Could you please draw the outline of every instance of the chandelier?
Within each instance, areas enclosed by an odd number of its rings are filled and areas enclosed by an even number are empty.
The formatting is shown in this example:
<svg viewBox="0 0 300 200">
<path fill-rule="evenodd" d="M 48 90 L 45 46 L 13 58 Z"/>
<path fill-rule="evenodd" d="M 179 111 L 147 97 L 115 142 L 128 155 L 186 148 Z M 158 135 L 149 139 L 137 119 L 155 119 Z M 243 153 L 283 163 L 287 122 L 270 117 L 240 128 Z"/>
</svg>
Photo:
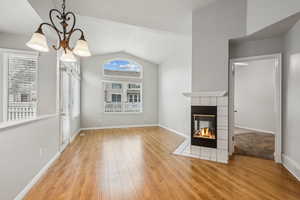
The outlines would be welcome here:
<svg viewBox="0 0 300 200">
<path fill-rule="evenodd" d="M 36 32 L 33 34 L 31 39 L 25 44 L 29 47 L 35 50 L 43 52 L 48 52 L 49 48 L 47 42 L 47 40 L 43 32 L 43 27 L 48 26 L 57 33 L 58 39 L 58 45 L 51 45 L 55 50 L 64 49 L 60 60 L 67 62 L 75 62 L 76 58 L 74 54 L 78 56 L 85 57 L 91 56 L 87 41 L 85 40 L 84 33 L 81 29 L 75 27 L 76 22 L 76 18 L 74 13 L 70 11 L 66 12 L 65 0 L 63 0 L 62 6 L 62 10 L 60 11 L 57 9 L 51 9 L 49 12 L 50 23 L 44 23 L 40 24 Z M 74 48 L 70 48 L 70 40 L 72 36 L 76 32 L 80 32 L 80 38 L 78 39 Z M 54 19 L 61 25 L 58 28 L 54 20 Z"/>
</svg>

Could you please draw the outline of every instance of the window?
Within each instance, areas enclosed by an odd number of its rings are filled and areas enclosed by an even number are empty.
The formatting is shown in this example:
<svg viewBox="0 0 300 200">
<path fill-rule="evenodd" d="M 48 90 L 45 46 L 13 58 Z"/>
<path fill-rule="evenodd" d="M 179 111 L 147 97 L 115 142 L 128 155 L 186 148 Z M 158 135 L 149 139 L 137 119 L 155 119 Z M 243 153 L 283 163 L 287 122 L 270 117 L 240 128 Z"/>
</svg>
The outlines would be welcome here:
<svg viewBox="0 0 300 200">
<path fill-rule="evenodd" d="M 4 53 L 4 80 L 6 80 L 4 83 L 3 93 L 4 101 L 4 121 L 11 121 L 28 119 L 36 117 L 37 111 L 37 82 L 38 60 L 38 54 L 34 53 L 20 52 L 10 50 L 9 52 Z"/>
<path fill-rule="evenodd" d="M 118 113 L 123 112 L 127 113 L 138 112 L 142 112 L 141 91 L 142 86 L 141 83 L 134 83 L 137 87 L 133 89 L 128 87 L 130 84 L 124 82 L 120 83 L 113 82 L 109 81 L 105 81 L 103 82 L 104 86 L 104 106 L 105 112 L 110 113 Z M 114 84 L 119 84 L 121 85 L 120 89 L 119 89 L 116 94 L 116 90 L 112 88 Z"/>
<path fill-rule="evenodd" d="M 103 71 L 104 79 L 103 83 L 104 93 L 104 112 L 109 113 L 135 113 L 142 112 L 142 104 L 141 100 L 142 92 L 142 67 L 138 64 L 134 62 L 123 59 L 116 59 L 103 64 Z"/>
<path fill-rule="evenodd" d="M 124 77 L 137 78 L 141 78 L 142 74 L 142 67 L 139 65 L 131 61 L 119 59 L 117 59 L 104 64 L 104 76 Z"/>
<path fill-rule="evenodd" d="M 117 102 L 121 102 L 121 94 L 112 94 L 112 102 L 116 103 Z"/>
<path fill-rule="evenodd" d="M 122 84 L 112 83 L 112 89 L 121 89 L 122 88 Z"/>
</svg>

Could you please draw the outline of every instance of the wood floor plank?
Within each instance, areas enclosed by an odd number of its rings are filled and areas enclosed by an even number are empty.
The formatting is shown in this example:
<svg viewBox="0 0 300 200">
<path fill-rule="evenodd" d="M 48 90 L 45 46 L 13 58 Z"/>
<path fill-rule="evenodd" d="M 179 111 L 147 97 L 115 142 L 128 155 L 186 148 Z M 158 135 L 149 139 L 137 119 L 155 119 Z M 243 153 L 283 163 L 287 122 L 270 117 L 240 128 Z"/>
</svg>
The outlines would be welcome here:
<svg viewBox="0 0 300 200">
<path fill-rule="evenodd" d="M 247 200 L 280 200 L 284 199 L 295 200 L 300 200 L 300 183 L 283 167 L 269 160 L 242 156 L 235 156 L 228 165 L 175 155 L 171 153 L 184 140 L 180 136 L 158 127 L 113 129 L 83 131 L 87 134 L 83 137 L 78 136 L 75 140 L 62 154 L 45 175 L 31 190 L 24 199 L 27 200 L 145 200 Z"/>
</svg>

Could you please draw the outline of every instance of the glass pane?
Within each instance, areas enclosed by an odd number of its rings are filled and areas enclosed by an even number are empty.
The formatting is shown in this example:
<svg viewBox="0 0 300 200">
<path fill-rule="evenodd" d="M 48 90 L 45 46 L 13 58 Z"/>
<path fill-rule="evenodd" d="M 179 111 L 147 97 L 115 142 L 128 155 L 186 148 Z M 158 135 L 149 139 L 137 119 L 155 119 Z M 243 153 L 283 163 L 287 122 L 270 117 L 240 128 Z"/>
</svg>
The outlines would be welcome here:
<svg viewBox="0 0 300 200">
<path fill-rule="evenodd" d="M 137 64 L 127 60 L 114 60 L 104 64 L 104 75 L 111 76 L 120 76 L 133 77 L 137 77 L 137 78 L 141 77 L 141 66 Z"/>
<path fill-rule="evenodd" d="M 8 121 L 13 120 L 18 120 L 31 118 L 36 116 L 36 110 L 37 104 L 36 106 L 37 98 L 36 82 L 37 74 L 37 60 L 34 58 L 30 58 L 19 56 L 14 56 L 10 55 L 8 58 L 8 98 L 7 119 Z"/>
</svg>

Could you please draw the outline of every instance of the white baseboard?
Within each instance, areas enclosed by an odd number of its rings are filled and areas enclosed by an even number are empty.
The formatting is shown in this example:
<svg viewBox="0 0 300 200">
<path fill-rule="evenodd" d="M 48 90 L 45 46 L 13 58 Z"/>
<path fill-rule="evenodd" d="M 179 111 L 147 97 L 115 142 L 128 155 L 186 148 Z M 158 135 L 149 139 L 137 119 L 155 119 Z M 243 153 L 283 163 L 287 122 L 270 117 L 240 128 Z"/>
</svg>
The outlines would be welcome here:
<svg viewBox="0 0 300 200">
<path fill-rule="evenodd" d="M 34 177 L 25 187 L 15 198 L 14 200 L 22 200 L 25 196 L 30 190 L 38 181 L 45 173 L 57 158 L 60 156 L 60 152 L 56 153 L 54 157 L 39 171 L 37 175 L 34 176 Z"/>
<path fill-rule="evenodd" d="M 258 132 L 266 133 L 275 134 L 275 133 L 276 132 L 272 131 L 265 130 L 252 128 L 241 126 L 235 125 L 234 127 L 238 128 L 245 129 Z"/>
<path fill-rule="evenodd" d="M 160 124 L 158 126 L 162 128 L 166 129 L 174 133 L 183 137 L 188 138 L 188 136 L 183 133 L 180 132 L 173 129 Z"/>
<path fill-rule="evenodd" d="M 284 154 L 282 155 L 283 161 L 282 163 L 285 168 L 292 174 L 296 177 L 299 182 L 300 180 L 300 164 L 299 164 L 288 156 Z"/>
<path fill-rule="evenodd" d="M 95 127 L 81 128 L 81 131 L 88 130 L 92 130 L 107 129 L 125 128 L 132 128 L 143 127 L 147 127 L 158 126 L 158 124 L 143 124 L 139 125 L 127 125 L 113 126 L 109 126 Z"/>
<path fill-rule="evenodd" d="M 80 127 L 71 138 L 70 141 L 70 143 L 72 143 L 80 132 L 81 132 L 81 131 Z"/>
</svg>

